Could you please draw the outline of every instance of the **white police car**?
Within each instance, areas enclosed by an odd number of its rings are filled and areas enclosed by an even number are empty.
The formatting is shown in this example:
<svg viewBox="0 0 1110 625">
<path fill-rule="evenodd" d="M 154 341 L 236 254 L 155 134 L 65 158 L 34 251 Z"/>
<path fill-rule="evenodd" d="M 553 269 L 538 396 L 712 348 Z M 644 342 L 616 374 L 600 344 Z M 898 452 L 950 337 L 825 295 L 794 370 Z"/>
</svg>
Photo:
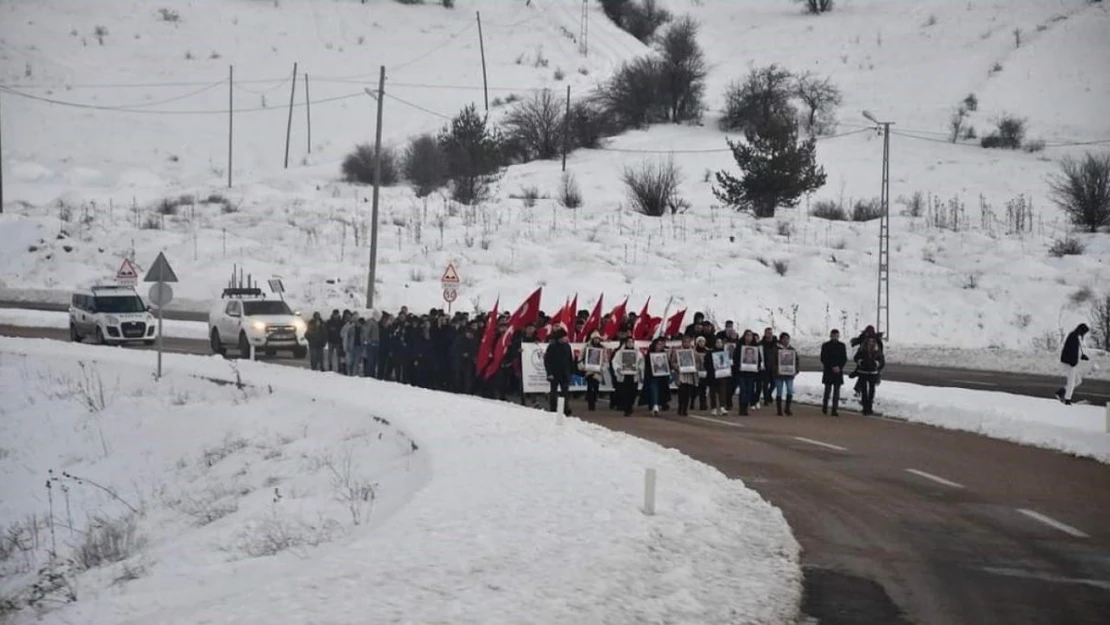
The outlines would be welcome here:
<svg viewBox="0 0 1110 625">
<path fill-rule="evenodd" d="M 139 343 L 152 345 L 157 337 L 157 325 L 147 306 L 132 286 L 122 285 L 103 285 L 75 291 L 72 295 L 69 310 L 70 339 L 77 342 L 93 336 L 97 343 L 117 345 Z"/>
</svg>

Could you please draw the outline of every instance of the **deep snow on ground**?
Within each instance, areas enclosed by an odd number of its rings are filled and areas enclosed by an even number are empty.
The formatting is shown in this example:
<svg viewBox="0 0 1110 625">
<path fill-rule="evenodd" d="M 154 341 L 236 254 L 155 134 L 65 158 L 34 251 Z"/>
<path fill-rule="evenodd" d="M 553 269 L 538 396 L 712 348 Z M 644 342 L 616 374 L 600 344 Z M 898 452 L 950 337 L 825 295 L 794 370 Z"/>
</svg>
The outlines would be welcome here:
<svg viewBox="0 0 1110 625">
<path fill-rule="evenodd" d="M 952 429 L 974 432 L 991 437 L 1097 459 L 1110 464 L 1110 412 L 1106 407 L 1076 404 L 1067 407 L 1053 398 L 1035 398 L 998 392 L 924 386 L 884 380 L 877 388 L 875 410 L 887 416 Z M 802 373 L 796 380 L 796 396 L 799 400 L 820 404 L 823 390 L 819 373 Z M 843 390 L 848 399 L 845 405 L 858 408 L 848 384 Z"/>
<path fill-rule="evenodd" d="M 75 623 L 321 622 L 584 623 L 702 622 L 793 623 L 801 591 L 799 548 L 780 512 L 742 484 L 673 450 L 579 421 L 499 402 L 453 397 L 448 411 L 439 393 L 371 381 L 216 358 L 169 355 L 161 381 L 152 379 L 153 354 L 3 337 L 0 341 L 0 535 L 19 537 L 20 548 L 0 552 L 0 600 L 25 601 L 54 549 L 62 578 L 44 598 L 41 617 L 32 609 L 17 614 L 14 623 Z M 86 568 L 67 560 L 97 564 L 83 537 L 95 519 L 133 520 L 135 531 L 126 558 Z M 655 516 L 641 512 L 645 468 L 659 471 Z M 64 601 L 71 588 L 77 601 Z"/>
<path fill-rule="evenodd" d="M 705 173 L 734 166 L 715 121 L 724 88 L 752 67 L 772 62 L 832 77 L 844 92 L 838 134 L 864 129 L 861 109 L 897 123 L 891 145 L 891 196 L 897 200 L 921 192 L 928 207 L 920 218 L 901 215 L 904 204 L 893 203 L 891 349 L 916 346 L 1052 352 L 1063 334 L 1087 316 L 1089 295 L 1107 290 L 1110 243 L 1104 235 L 1081 235 L 1087 253 L 1055 260 L 1046 251 L 1069 227 L 1047 197 L 1046 179 L 1062 156 L 1093 148 L 1056 144 L 1110 139 L 1110 87 L 1103 59 L 1110 57 L 1110 8 L 1080 0 L 851 2 L 815 19 L 784 0 L 671 2 L 662 5 L 698 18 L 711 70 L 705 126 L 659 126 L 615 138 L 606 150 L 578 151 L 567 161 L 586 198 L 581 210 L 563 210 L 552 200 L 561 174 L 555 161 L 511 167 L 490 202 L 476 208 L 457 206 L 439 196 L 418 200 L 404 186 L 383 190 L 379 236 L 378 304 L 384 308 L 442 306 L 438 276 L 452 260 L 463 276 L 458 307 L 488 309 L 499 295 L 511 306 L 541 283 L 549 311 L 577 292 L 588 306 L 603 291 L 610 306 L 629 295 L 634 310 L 650 295 L 659 315 L 665 301 L 753 327 L 771 325 L 803 337 L 823 337 L 832 326 L 853 332 L 874 319 L 878 223 L 833 223 L 808 216 L 807 203 L 821 199 L 857 199 L 878 196 L 882 140 L 870 131 L 820 140 L 819 155 L 829 183 L 799 208 L 762 222 L 717 206 Z M 364 300 L 370 189 L 337 183 L 338 163 L 354 143 L 372 140 L 374 102 L 362 89 L 376 87 L 377 65 L 387 65 L 384 140 L 395 146 L 417 132 L 436 130 L 464 104 L 483 101 L 474 8 L 482 11 L 492 101 L 571 84 L 575 98 L 647 48 L 611 25 L 591 1 L 588 57 L 576 50 L 581 4 L 577 0 L 459 1 L 455 10 L 429 5 L 289 0 L 273 4 L 240 1 L 182 4 L 178 23 L 159 19 L 160 3 L 13 3 L 5 7 L 0 77 L 22 93 L 94 106 L 131 106 L 125 111 L 78 109 L 4 95 L 6 210 L 0 221 L 0 289 L 66 289 L 110 276 L 130 251 L 143 266 L 164 249 L 180 275 L 177 296 L 201 302 L 217 295 L 235 264 L 260 277 L 283 276 L 291 298 L 306 308 L 356 307 Z M 642 218 L 626 209 L 619 173 L 668 151 L 684 174 L 682 193 L 693 205 L 685 214 L 659 219 Z M 992 151 L 944 140 L 949 112 L 970 92 L 980 104 L 969 120 L 982 135 L 1002 112 L 1028 118 L 1029 135 L 1054 145 L 1042 152 Z M 292 62 L 311 76 L 312 152 L 307 153 L 303 79 L 298 83 L 289 170 L 282 168 Z M 243 83 L 235 91 L 235 186 L 226 190 L 227 65 Z M 153 208 L 163 197 L 225 195 L 238 210 L 200 202 L 163 218 Z M 1019 233 L 1007 217 L 1007 204 L 1021 196 L 1033 204 L 1028 226 Z M 533 186 L 543 195 L 533 207 L 512 197 Z M 185 86 L 123 87 L 141 83 L 191 83 Z M 101 46 L 93 32 L 98 24 L 108 31 Z"/>
</svg>

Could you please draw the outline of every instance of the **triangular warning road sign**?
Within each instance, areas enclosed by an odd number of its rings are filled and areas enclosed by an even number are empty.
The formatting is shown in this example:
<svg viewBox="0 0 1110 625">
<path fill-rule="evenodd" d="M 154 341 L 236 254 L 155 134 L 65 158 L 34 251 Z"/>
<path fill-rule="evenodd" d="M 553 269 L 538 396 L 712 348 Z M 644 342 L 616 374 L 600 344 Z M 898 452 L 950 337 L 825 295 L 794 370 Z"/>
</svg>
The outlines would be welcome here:
<svg viewBox="0 0 1110 625">
<path fill-rule="evenodd" d="M 161 251 L 144 278 L 144 282 L 178 282 L 178 279 L 164 255 Z"/>
<path fill-rule="evenodd" d="M 459 276 L 453 263 L 449 263 L 441 278 L 441 283 L 456 284 L 460 282 Z"/>
<path fill-rule="evenodd" d="M 116 277 L 117 280 L 123 282 L 133 282 L 138 280 L 139 270 L 131 260 L 125 258 L 117 272 Z"/>
</svg>

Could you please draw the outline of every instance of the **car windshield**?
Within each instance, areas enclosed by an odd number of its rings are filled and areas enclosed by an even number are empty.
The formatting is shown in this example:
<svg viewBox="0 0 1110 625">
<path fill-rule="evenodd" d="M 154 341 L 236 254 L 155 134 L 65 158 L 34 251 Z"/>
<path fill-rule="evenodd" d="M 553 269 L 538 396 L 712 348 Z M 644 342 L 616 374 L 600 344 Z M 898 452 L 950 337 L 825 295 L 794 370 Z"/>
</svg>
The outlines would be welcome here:
<svg viewBox="0 0 1110 625">
<path fill-rule="evenodd" d="M 293 313 L 284 301 L 276 300 L 268 300 L 264 301 L 243 301 L 244 314 L 248 316 L 259 315 L 290 315 Z"/>
<path fill-rule="evenodd" d="M 96 297 L 95 301 L 96 311 L 100 313 L 118 314 L 146 312 L 146 307 L 139 296 L 131 295 L 127 296 Z"/>
</svg>

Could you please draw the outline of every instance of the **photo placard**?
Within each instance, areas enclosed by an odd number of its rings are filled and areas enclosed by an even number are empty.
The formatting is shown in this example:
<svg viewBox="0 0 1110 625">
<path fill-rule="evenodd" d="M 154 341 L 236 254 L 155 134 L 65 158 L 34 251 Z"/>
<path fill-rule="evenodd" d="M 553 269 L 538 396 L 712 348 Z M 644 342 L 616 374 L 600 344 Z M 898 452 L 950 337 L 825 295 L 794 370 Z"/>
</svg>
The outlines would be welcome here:
<svg viewBox="0 0 1110 625">
<path fill-rule="evenodd" d="M 587 373 L 598 373 L 602 371 L 603 348 L 587 347 L 584 354 L 584 368 Z"/>
<path fill-rule="evenodd" d="M 635 350 L 627 349 L 620 351 L 618 360 L 619 366 L 619 374 L 623 376 L 634 376 L 638 374 L 637 368 L 638 354 Z"/>
<path fill-rule="evenodd" d="M 752 373 L 759 371 L 759 350 L 762 348 L 758 346 L 743 345 L 738 347 L 739 351 L 740 363 L 739 368 L 741 372 Z"/>
<path fill-rule="evenodd" d="M 653 377 L 669 377 L 671 373 L 670 368 L 669 361 L 665 352 L 651 352 L 649 355 L 651 369 Z"/>
<path fill-rule="evenodd" d="M 676 351 L 676 359 L 679 372 L 683 374 L 697 373 L 696 356 L 693 349 L 680 349 Z"/>
<path fill-rule="evenodd" d="M 792 348 L 787 350 L 780 350 L 778 353 L 778 374 L 784 376 L 792 376 L 796 375 L 797 362 L 796 353 Z"/>
<path fill-rule="evenodd" d="M 728 352 L 724 351 L 717 351 L 712 353 L 712 358 L 714 369 L 716 379 L 728 378 L 731 377 L 731 359 Z"/>
</svg>

